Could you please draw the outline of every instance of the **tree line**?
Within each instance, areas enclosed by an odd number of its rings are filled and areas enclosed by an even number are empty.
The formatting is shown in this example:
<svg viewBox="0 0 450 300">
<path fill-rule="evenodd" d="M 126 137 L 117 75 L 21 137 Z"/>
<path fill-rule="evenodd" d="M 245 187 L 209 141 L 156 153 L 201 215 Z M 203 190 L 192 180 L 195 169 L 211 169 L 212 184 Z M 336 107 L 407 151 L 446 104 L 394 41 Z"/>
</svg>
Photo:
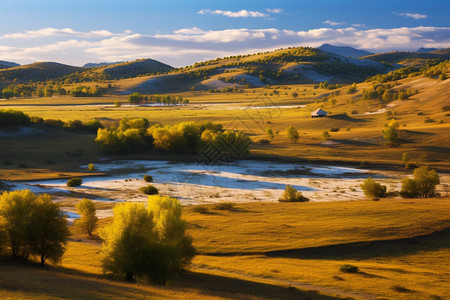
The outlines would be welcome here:
<svg viewBox="0 0 450 300">
<path fill-rule="evenodd" d="M 128 102 L 133 104 L 142 103 L 155 103 L 167 105 L 188 104 L 189 100 L 182 97 L 182 96 L 160 95 L 143 95 L 137 92 L 128 96 Z"/>
<path fill-rule="evenodd" d="M 209 145 L 221 154 L 226 156 L 230 159 L 236 159 L 241 158 L 249 153 L 250 138 L 241 132 L 228 130 L 224 130 L 222 124 L 207 122 L 198 123 L 192 122 L 184 122 L 172 125 L 168 125 L 164 126 L 159 123 L 150 124 L 148 120 L 144 118 L 125 118 L 120 121 L 119 125 L 108 128 L 99 129 L 95 140 L 101 149 L 106 152 L 128 152 L 137 151 L 154 148 L 163 151 L 173 153 L 199 153 L 205 146 Z"/>
</svg>

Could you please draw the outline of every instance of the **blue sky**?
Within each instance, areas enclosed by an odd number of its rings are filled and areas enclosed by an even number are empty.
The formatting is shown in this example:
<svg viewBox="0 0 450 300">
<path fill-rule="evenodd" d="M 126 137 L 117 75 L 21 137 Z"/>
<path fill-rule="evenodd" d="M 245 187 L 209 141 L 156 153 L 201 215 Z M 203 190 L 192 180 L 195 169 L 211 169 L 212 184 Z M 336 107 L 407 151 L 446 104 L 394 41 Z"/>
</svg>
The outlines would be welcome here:
<svg viewBox="0 0 450 300">
<path fill-rule="evenodd" d="M 417 1 L 387 0 L 370 1 L 342 0 L 243 1 L 131 0 L 122 1 L 86 0 L 0 0 L 2 15 L 0 19 L 0 60 L 14 61 L 22 64 L 37 61 L 55 61 L 76 65 L 82 65 L 88 62 L 134 60 L 140 58 L 154 58 L 175 66 L 189 65 L 197 61 L 234 54 L 256 52 L 291 46 L 319 46 L 324 43 L 350 46 L 375 52 L 398 50 L 415 50 L 422 47 L 450 48 L 450 1 L 444 0 Z"/>
</svg>

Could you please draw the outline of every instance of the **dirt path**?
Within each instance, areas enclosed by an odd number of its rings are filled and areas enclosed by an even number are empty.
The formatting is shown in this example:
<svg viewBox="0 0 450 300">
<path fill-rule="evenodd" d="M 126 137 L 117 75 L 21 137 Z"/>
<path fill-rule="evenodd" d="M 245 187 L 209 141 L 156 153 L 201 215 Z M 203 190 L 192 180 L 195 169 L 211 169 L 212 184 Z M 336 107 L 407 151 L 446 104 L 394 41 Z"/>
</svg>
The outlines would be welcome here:
<svg viewBox="0 0 450 300">
<path fill-rule="evenodd" d="M 201 267 L 193 264 L 192 269 L 195 271 L 210 273 L 212 271 L 218 275 L 229 276 L 241 279 L 252 281 L 262 282 L 266 283 L 280 286 L 293 287 L 306 291 L 316 291 L 322 294 L 332 296 L 355 299 L 374 300 L 379 299 L 380 296 L 372 294 L 360 292 L 354 292 L 331 287 L 320 286 L 302 282 L 290 280 L 263 277 L 250 275 L 232 271 L 219 270 L 212 268 Z"/>
</svg>

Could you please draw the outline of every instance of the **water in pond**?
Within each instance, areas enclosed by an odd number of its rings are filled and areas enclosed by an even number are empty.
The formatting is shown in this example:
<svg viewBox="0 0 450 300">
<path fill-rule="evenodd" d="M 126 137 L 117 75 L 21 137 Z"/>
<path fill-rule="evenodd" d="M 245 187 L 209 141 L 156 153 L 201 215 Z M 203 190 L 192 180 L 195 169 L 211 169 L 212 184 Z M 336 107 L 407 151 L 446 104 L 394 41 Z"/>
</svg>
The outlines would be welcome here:
<svg viewBox="0 0 450 300">
<path fill-rule="evenodd" d="M 109 174 L 108 176 L 92 177 L 84 177 L 81 187 L 71 188 L 66 187 L 66 180 L 52 180 L 36 181 L 18 185 L 17 189 L 22 189 L 28 186 L 35 192 L 41 193 L 45 192 L 50 193 L 62 192 L 74 194 L 100 201 L 146 201 L 147 196 L 139 192 L 139 188 L 150 183 L 143 182 L 143 176 L 147 174 L 154 178 L 153 184 L 162 194 L 177 197 L 184 205 L 225 201 L 240 202 L 263 201 L 278 201 L 287 184 L 291 185 L 313 201 L 329 201 L 357 199 L 363 197 L 359 186 L 363 179 L 369 176 L 366 170 L 342 167 L 318 165 L 310 165 L 264 161 L 244 160 L 234 164 L 214 165 L 205 165 L 193 163 L 171 163 L 167 161 L 154 161 L 120 160 L 108 163 L 95 163 L 97 171 Z M 83 170 L 88 167 L 82 166 Z"/>
</svg>

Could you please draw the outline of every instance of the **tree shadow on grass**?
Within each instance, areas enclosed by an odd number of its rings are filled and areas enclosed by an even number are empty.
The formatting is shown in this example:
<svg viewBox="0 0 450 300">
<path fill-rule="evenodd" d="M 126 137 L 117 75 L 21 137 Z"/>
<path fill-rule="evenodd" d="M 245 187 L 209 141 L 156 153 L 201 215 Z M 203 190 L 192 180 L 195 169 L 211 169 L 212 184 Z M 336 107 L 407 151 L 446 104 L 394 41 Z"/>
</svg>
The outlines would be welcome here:
<svg viewBox="0 0 450 300">
<path fill-rule="evenodd" d="M 264 253 L 267 257 L 282 257 L 306 259 L 340 259 L 344 260 L 351 259 L 367 259 L 377 257 L 393 257 L 413 254 L 424 251 L 434 251 L 440 249 L 450 248 L 450 227 L 427 235 L 391 240 L 383 240 L 363 242 L 357 242 L 333 245 L 298 249 L 291 249 L 276 251 L 272 251 Z"/>
<path fill-rule="evenodd" d="M 302 291 L 290 286 L 282 286 L 239 279 L 197 272 L 188 272 L 177 277 L 174 283 L 174 286 L 192 289 L 197 287 L 202 294 L 220 297 L 225 297 L 233 299 L 319 299 L 340 299 L 340 298 L 322 295 L 316 293 L 311 291 Z"/>
<path fill-rule="evenodd" d="M 37 264 L 24 262 L 18 262 L 14 260 L 0 260 L 0 290 L 8 294 L 17 295 L 16 293 L 23 294 L 36 299 L 41 297 L 73 299 L 109 299 L 114 298 L 129 299 L 161 299 L 171 297 L 168 295 L 184 295 L 188 297 L 197 294 L 213 297 L 220 297 L 232 299 L 315 299 L 331 300 L 340 298 L 321 295 L 312 291 L 302 291 L 289 285 L 285 287 L 272 284 L 263 283 L 198 272 L 188 272 L 175 276 L 167 286 L 161 286 L 146 284 L 132 284 L 110 279 L 98 274 L 92 274 L 67 268 L 47 266 L 42 267 Z"/>
</svg>

